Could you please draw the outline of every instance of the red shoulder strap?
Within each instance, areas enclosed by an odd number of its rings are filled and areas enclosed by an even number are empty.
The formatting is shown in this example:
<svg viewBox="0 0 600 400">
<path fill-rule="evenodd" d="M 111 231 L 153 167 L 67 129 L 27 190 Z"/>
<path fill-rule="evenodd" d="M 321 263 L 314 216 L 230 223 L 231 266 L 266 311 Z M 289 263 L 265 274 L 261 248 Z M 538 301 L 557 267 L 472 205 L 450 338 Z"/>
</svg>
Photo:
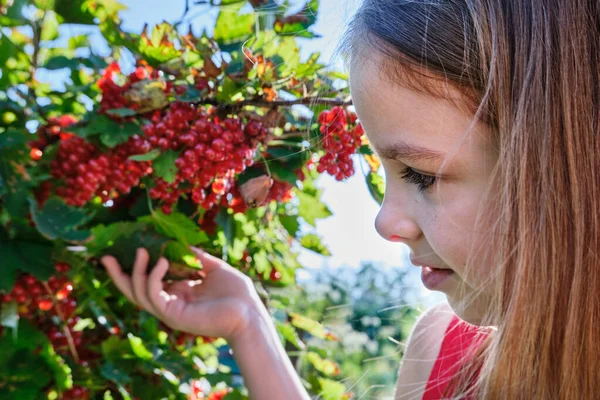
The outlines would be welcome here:
<svg viewBox="0 0 600 400">
<path fill-rule="evenodd" d="M 473 350 L 483 337 L 478 332 L 477 327 L 468 324 L 454 315 L 446 330 L 439 353 L 432 370 L 422 400 L 438 400 L 443 399 L 444 390 L 452 378 L 459 370 L 465 357 Z"/>
</svg>

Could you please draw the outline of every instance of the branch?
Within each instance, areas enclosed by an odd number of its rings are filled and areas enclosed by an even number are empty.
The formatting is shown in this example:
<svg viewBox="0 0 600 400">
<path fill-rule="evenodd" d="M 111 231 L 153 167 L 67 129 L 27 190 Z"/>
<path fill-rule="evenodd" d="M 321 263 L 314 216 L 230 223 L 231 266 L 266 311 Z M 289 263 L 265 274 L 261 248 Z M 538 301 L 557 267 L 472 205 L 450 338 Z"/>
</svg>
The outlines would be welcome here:
<svg viewBox="0 0 600 400">
<path fill-rule="evenodd" d="M 76 363 L 79 363 L 79 357 L 72 335 L 67 325 L 62 325 L 63 333 L 67 340 L 67 344 L 72 357 Z M 42 282 L 42 284 L 50 296 L 55 308 L 59 318 L 63 323 L 67 323 L 65 316 L 62 312 L 60 305 L 55 297 L 53 292 L 47 282 Z"/>
<path fill-rule="evenodd" d="M 190 6 L 195 6 L 199 5 L 208 4 L 208 0 L 195 0 L 192 5 L 190 4 L 191 0 L 183 0 L 185 1 L 185 5 L 183 13 L 179 20 L 173 24 L 174 28 L 183 23 L 186 18 L 192 7 Z"/>
<path fill-rule="evenodd" d="M 204 99 L 194 103 L 201 104 L 209 104 L 228 109 L 232 109 L 241 108 L 245 106 L 254 106 L 275 108 L 278 107 L 284 107 L 296 105 L 316 105 L 341 106 L 348 106 L 352 105 L 352 100 L 346 100 L 316 97 L 304 97 L 299 99 L 289 100 L 281 100 L 269 101 L 262 99 L 251 99 L 229 104 L 224 104 L 220 103 L 215 99 Z"/>
<path fill-rule="evenodd" d="M 34 22 L 31 24 L 33 32 L 32 45 L 33 43 L 33 49 L 31 65 L 31 69 L 30 73 L 32 82 L 35 78 L 35 74 L 38 67 L 40 46 L 42 29 L 45 16 L 45 12 L 40 22 Z"/>
</svg>

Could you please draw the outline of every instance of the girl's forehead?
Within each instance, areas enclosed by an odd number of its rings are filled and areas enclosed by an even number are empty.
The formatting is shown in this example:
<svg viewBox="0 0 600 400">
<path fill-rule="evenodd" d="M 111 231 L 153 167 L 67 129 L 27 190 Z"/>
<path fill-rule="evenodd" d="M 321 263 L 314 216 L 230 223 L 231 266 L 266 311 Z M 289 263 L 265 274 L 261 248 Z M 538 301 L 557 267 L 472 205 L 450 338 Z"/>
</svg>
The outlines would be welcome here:
<svg viewBox="0 0 600 400">
<path fill-rule="evenodd" d="M 353 100 L 359 117 L 374 147 L 379 148 L 394 146 L 399 142 L 408 143 L 438 151 L 452 153 L 458 146 L 462 148 L 461 152 L 481 151 L 488 147 L 487 138 L 491 135 L 484 124 L 477 123 L 473 124 L 473 116 L 456 106 L 454 101 L 431 95 L 425 92 L 398 84 L 381 72 L 379 57 L 375 53 L 369 62 L 355 60 L 350 69 L 350 82 Z M 461 95 L 455 88 L 447 87 L 449 96 L 454 96 L 454 100 Z"/>
</svg>

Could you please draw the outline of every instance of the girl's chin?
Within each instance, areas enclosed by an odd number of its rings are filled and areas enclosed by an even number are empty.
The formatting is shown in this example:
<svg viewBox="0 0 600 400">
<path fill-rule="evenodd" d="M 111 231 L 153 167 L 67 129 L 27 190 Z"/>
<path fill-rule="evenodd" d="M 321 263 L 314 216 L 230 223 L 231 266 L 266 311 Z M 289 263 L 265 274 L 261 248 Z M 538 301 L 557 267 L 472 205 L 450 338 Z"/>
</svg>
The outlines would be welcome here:
<svg viewBox="0 0 600 400">
<path fill-rule="evenodd" d="M 489 301 L 485 300 L 483 295 L 474 297 L 472 292 L 465 296 L 460 296 L 460 298 L 451 294 L 445 293 L 449 304 L 453 311 L 459 318 L 472 325 L 485 326 L 490 325 L 487 321 L 490 321 L 489 315 Z"/>
</svg>

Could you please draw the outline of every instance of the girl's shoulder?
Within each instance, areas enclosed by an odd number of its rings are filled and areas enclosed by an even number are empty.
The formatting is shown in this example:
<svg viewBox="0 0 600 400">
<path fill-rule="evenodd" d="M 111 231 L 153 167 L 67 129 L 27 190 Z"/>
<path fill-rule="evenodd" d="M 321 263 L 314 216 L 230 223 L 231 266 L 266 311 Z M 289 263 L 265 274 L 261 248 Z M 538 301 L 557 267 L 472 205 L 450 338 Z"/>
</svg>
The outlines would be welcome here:
<svg viewBox="0 0 600 400">
<path fill-rule="evenodd" d="M 432 306 L 419 316 L 408 338 L 398 375 L 395 399 L 420 399 L 425 391 L 432 369 L 438 357 L 447 328 L 455 319 L 455 314 L 448 304 L 444 302 Z"/>
</svg>

